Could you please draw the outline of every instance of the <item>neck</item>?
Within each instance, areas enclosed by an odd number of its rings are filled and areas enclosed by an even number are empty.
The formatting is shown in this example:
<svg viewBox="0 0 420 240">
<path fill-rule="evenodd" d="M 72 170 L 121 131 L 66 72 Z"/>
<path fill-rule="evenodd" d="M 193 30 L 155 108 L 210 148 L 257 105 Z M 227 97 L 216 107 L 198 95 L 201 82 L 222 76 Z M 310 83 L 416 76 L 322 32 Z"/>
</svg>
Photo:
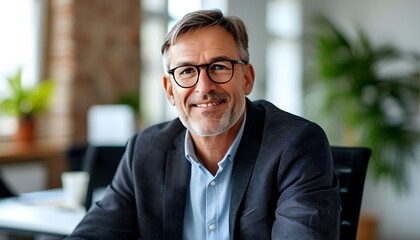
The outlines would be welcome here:
<svg viewBox="0 0 420 240">
<path fill-rule="evenodd" d="M 225 155 L 235 139 L 238 133 L 241 126 L 243 119 L 243 115 L 240 120 L 233 126 L 225 132 L 215 136 L 204 137 L 193 134 L 191 134 L 192 139 L 194 143 L 195 149 L 196 154 L 202 164 L 214 175 L 215 175 L 218 169 L 218 162 L 222 160 Z"/>
</svg>

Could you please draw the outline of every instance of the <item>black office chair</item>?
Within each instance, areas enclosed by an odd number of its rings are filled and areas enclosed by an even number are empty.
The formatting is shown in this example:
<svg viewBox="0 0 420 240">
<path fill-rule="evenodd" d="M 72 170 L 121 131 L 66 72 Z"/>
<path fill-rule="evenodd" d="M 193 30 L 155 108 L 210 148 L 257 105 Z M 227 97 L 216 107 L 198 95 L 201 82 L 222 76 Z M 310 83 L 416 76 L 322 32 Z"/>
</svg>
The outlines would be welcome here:
<svg viewBox="0 0 420 240">
<path fill-rule="evenodd" d="M 343 147 L 331 146 L 334 168 L 339 180 L 341 203 L 340 235 L 340 240 L 356 240 L 362 198 L 364 185 L 367 169 L 369 159 L 371 155 L 371 151 L 369 148 L 361 147 Z"/>
<path fill-rule="evenodd" d="M 82 170 L 88 172 L 90 176 L 86 195 L 85 206 L 87 210 L 91 207 L 93 199 L 93 194 L 94 190 L 99 188 L 108 186 L 111 182 L 125 150 L 125 146 L 88 146 L 85 153 L 82 166 Z"/>
<path fill-rule="evenodd" d="M 16 194 L 12 191 L 8 185 L 3 179 L 1 175 L 0 176 L 0 198 L 4 198 L 16 196 Z"/>
<path fill-rule="evenodd" d="M 83 161 L 86 151 L 88 144 L 77 143 L 69 145 L 65 151 L 65 154 L 66 160 L 68 167 L 67 171 L 81 171 L 83 163 Z"/>
</svg>

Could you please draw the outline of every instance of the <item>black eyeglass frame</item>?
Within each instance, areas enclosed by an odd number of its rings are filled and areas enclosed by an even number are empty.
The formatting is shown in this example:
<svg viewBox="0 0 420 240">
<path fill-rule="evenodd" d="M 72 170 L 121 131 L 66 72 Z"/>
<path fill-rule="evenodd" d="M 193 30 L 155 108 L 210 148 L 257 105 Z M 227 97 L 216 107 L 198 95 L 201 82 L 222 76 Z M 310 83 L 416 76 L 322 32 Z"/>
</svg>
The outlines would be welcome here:
<svg viewBox="0 0 420 240">
<path fill-rule="evenodd" d="M 167 71 L 168 74 L 172 75 L 172 76 L 174 80 L 177 84 L 179 86 L 182 88 L 191 88 L 195 86 L 198 82 L 201 71 L 201 67 L 205 67 L 207 75 L 211 81 L 217 84 L 223 84 L 228 82 L 233 78 L 234 74 L 234 68 L 235 64 L 242 64 L 246 65 L 247 63 L 241 60 L 234 60 L 224 59 L 222 60 L 218 60 L 208 64 L 194 65 L 187 64 L 179 66 L 178 66 Z M 232 74 L 230 78 L 228 80 L 220 82 L 221 81 L 216 81 L 212 79 L 209 73 L 209 66 L 213 65 L 215 63 L 219 62 L 223 62 L 225 61 L 230 62 L 232 65 Z M 186 67 L 184 66 L 189 66 L 194 67 L 197 71 L 198 72 L 197 77 L 195 83 L 190 86 L 185 87 L 180 84 L 176 79 L 175 75 L 174 74 L 175 70 L 181 67 Z"/>
</svg>

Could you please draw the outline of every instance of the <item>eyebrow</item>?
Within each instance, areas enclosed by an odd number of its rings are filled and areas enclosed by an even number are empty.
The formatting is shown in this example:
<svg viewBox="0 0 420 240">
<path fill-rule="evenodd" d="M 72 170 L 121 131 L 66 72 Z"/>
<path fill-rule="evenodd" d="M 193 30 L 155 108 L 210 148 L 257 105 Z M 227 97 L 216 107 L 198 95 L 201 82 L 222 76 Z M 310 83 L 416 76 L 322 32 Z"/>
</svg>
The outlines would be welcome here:
<svg viewBox="0 0 420 240">
<path fill-rule="evenodd" d="M 226 56 L 219 56 L 217 57 L 212 58 L 209 60 L 209 64 L 210 63 L 218 61 L 230 60 L 232 59 Z"/>
<path fill-rule="evenodd" d="M 230 60 L 232 59 L 226 56 L 218 56 L 216 57 L 210 58 L 208 62 L 206 63 L 211 63 L 219 61 Z M 202 65 L 200 64 L 195 64 L 191 62 L 187 61 L 184 61 L 179 63 L 174 67 L 172 68 L 175 68 L 180 66 L 193 65 Z"/>
</svg>

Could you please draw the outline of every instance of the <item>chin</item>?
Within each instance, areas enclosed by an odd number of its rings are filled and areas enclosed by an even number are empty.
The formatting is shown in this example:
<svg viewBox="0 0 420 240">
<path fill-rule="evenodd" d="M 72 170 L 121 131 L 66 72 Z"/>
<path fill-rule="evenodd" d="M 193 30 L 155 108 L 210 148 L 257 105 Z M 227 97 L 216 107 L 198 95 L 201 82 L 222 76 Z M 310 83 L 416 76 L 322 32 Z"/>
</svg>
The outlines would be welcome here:
<svg viewBox="0 0 420 240">
<path fill-rule="evenodd" d="M 220 119 L 219 122 L 216 124 L 210 124 L 211 126 L 206 127 L 195 125 L 189 125 L 188 129 L 193 133 L 199 136 L 204 137 L 210 137 L 218 135 L 223 133 L 230 129 L 234 124 L 230 123 L 231 124 L 224 123 L 220 123 Z"/>
</svg>

